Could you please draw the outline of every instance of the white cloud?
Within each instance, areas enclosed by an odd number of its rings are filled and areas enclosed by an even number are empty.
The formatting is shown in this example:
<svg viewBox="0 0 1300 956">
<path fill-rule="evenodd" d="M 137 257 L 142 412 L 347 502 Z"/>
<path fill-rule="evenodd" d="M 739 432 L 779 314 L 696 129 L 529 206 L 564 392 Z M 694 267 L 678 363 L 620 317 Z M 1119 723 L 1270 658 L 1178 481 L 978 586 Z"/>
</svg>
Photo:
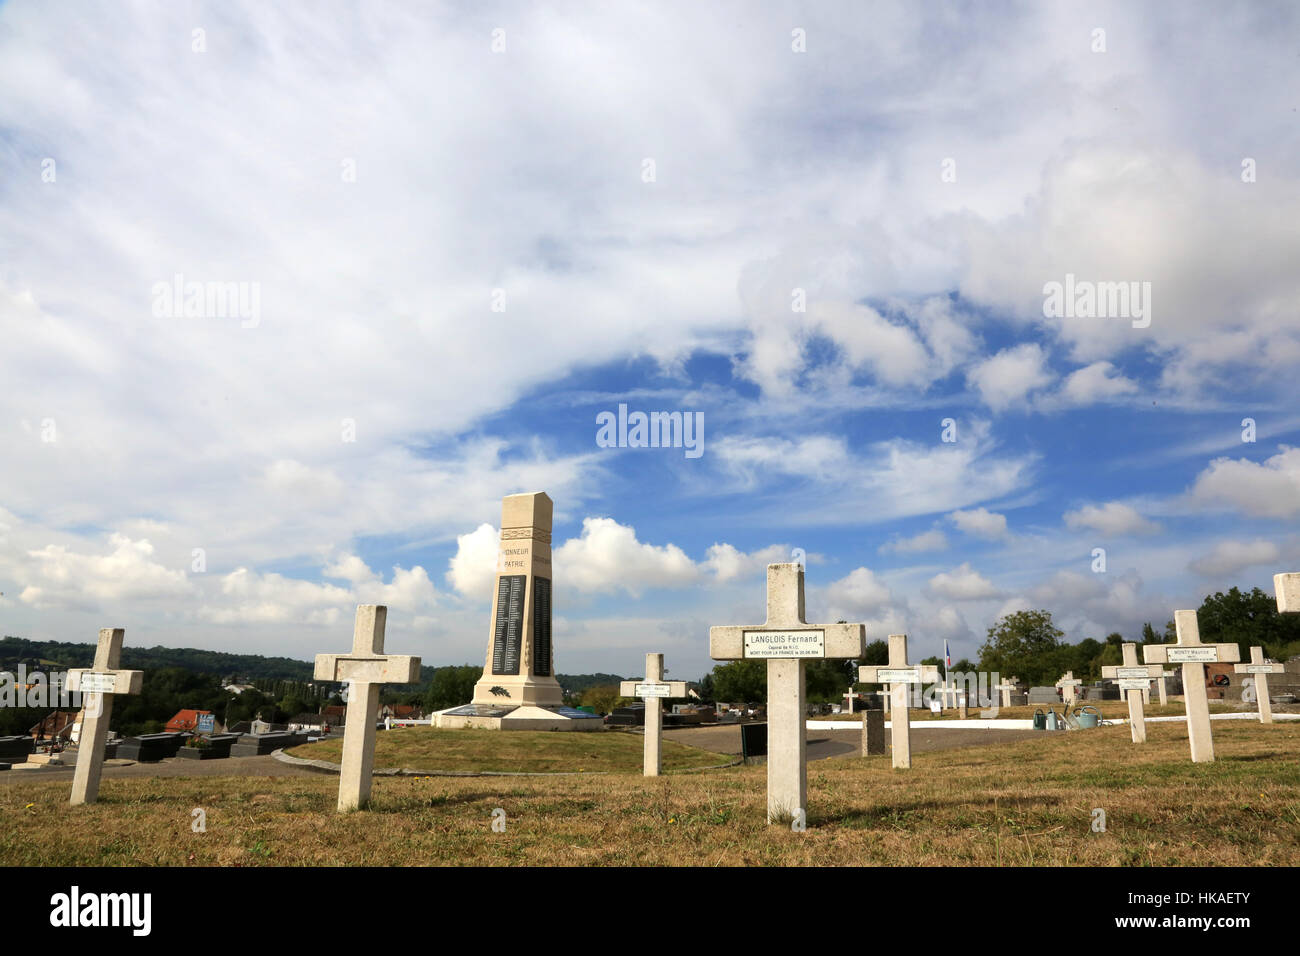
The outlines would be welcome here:
<svg viewBox="0 0 1300 956">
<path fill-rule="evenodd" d="M 1140 391 L 1138 384 L 1118 372 L 1115 366 L 1109 361 L 1099 361 L 1076 370 L 1066 377 L 1059 391 L 1043 402 L 1044 406 L 1055 406 L 1074 407 L 1110 402 L 1129 397 Z"/>
<path fill-rule="evenodd" d="M 1159 530 L 1159 525 L 1146 519 L 1131 506 L 1112 501 L 1100 506 L 1088 505 L 1064 514 L 1063 519 L 1068 527 L 1073 530 L 1094 530 L 1104 535 L 1113 536 L 1136 534 L 1150 534 Z"/>
<path fill-rule="evenodd" d="M 947 516 L 961 532 L 992 540 L 1005 538 L 1007 534 L 1007 523 L 1005 515 L 989 511 L 983 507 L 974 509 L 954 511 Z"/>
<path fill-rule="evenodd" d="M 483 523 L 475 531 L 457 536 L 457 551 L 449 560 L 449 569 L 446 573 L 445 578 L 460 595 L 491 602 L 493 584 L 496 576 L 499 547 L 499 531 L 490 524 Z"/>
<path fill-rule="evenodd" d="M 581 537 L 570 539 L 552 552 L 556 577 L 577 591 L 587 593 L 612 593 L 621 589 L 637 596 L 646 588 L 689 586 L 699 580 L 700 571 L 688 556 L 676 545 L 657 546 L 638 541 L 633 527 L 620 524 L 612 518 L 584 518 Z"/>
<path fill-rule="evenodd" d="M 705 560 L 701 563 L 703 568 L 713 573 L 717 581 L 726 582 L 746 577 L 765 570 L 768 564 L 791 561 L 791 549 L 784 545 L 773 545 L 746 554 L 728 543 L 715 543 L 707 551 Z"/>
<path fill-rule="evenodd" d="M 154 546 L 147 540 L 132 540 L 125 535 L 113 534 L 109 539 L 111 550 L 106 554 L 76 553 L 65 546 L 53 544 L 27 552 L 28 561 L 17 564 L 13 572 L 22 589 L 18 595 L 19 601 L 38 609 L 64 608 L 93 609 L 128 601 L 153 601 L 167 599 L 184 599 L 194 592 L 184 570 L 168 568 L 153 560 Z"/>
<path fill-rule="evenodd" d="M 1054 378 L 1047 366 L 1047 356 L 1041 347 L 1033 343 L 1025 343 L 1004 350 L 989 358 L 971 366 L 967 373 L 967 381 L 979 394 L 984 403 L 995 412 L 1002 412 L 1016 405 L 1025 405 L 1028 394 L 1050 384 Z"/>
<path fill-rule="evenodd" d="M 931 578 L 928 584 L 929 591 L 938 596 L 952 600 L 975 600 L 995 598 L 999 596 L 999 590 L 992 582 L 973 569 L 969 562 L 964 562 L 951 572 L 942 572 Z"/>
<path fill-rule="evenodd" d="M 1275 543 L 1262 539 L 1250 541 L 1227 540 L 1218 542 L 1210 553 L 1192 562 L 1188 567 L 1199 574 L 1211 578 L 1228 576 L 1249 568 L 1265 565 L 1276 566 L 1281 557 L 1280 549 Z"/>
<path fill-rule="evenodd" d="M 1283 446 L 1281 451 L 1260 464 L 1244 459 L 1217 458 L 1198 476 L 1191 491 L 1191 497 L 1197 502 L 1231 507 L 1251 516 L 1273 518 L 1293 518 L 1300 515 L 1300 449 Z"/>
<path fill-rule="evenodd" d="M 946 550 L 949 546 L 948 539 L 940 529 L 932 529 L 908 538 L 898 538 L 885 543 L 878 548 L 879 553 L 889 553 L 910 554 Z"/>
<path fill-rule="evenodd" d="M 831 583 L 826 589 L 826 597 L 834 613 L 849 620 L 877 610 L 890 602 L 891 596 L 888 587 L 875 576 L 874 572 L 865 567 L 858 567 L 846 576 Z"/>
</svg>

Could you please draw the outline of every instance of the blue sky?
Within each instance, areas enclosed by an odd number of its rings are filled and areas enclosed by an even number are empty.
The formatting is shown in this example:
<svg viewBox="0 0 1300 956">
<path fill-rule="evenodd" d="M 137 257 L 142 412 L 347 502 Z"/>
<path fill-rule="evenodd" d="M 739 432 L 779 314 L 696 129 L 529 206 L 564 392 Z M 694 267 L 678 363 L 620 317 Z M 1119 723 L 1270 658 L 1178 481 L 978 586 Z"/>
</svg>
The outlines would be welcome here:
<svg viewBox="0 0 1300 956">
<path fill-rule="evenodd" d="M 1283 3 L 1225 11 L 1214 5 L 639 4 L 532 6 L 166 4 L 113 7 L 0 4 L 0 448 L 0 631 L 38 638 L 89 641 L 100 626 L 125 626 L 128 641 L 300 656 L 347 647 L 356 602 L 389 604 L 389 649 L 442 665 L 483 659 L 502 495 L 544 489 L 555 500 L 555 643 L 559 670 L 638 673 L 645 651 L 664 651 L 675 677 L 707 670 L 707 626 L 761 619 L 765 564 L 806 551 L 809 616 L 866 622 L 870 639 L 905 630 L 921 654 L 973 655 L 990 624 L 1017 607 L 1048 607 L 1073 641 L 1158 624 L 1219 588 L 1262 586 L 1300 562 L 1300 236 L 1295 11 Z M 704 451 L 599 447 L 597 414 L 629 410 L 703 414 Z M 1149 288 L 1149 314 L 1049 315 L 1044 287 L 1067 278 Z M 160 305 L 175 279 L 239 290 L 245 310 Z"/>
</svg>

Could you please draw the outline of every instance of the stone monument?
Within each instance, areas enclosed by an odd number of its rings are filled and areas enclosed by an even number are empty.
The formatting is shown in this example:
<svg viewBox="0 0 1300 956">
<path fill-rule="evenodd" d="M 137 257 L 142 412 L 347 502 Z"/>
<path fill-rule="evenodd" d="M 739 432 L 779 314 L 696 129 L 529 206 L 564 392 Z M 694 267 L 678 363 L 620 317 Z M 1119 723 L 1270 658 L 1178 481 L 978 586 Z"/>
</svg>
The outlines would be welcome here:
<svg viewBox="0 0 1300 956">
<path fill-rule="evenodd" d="M 564 705 L 562 690 L 555 676 L 552 637 L 552 587 L 551 542 L 553 502 L 543 491 L 505 496 L 502 503 L 502 521 L 490 631 L 483 675 L 476 684 L 472 703 L 438 712 L 434 717 L 437 727 L 530 730 L 601 730 L 602 718 Z"/>
</svg>

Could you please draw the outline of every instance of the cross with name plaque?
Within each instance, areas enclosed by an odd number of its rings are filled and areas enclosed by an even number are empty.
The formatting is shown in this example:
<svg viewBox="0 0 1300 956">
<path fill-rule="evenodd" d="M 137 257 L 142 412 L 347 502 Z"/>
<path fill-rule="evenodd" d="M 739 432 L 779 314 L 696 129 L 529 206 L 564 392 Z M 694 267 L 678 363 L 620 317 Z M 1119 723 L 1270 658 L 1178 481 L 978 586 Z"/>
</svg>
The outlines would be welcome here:
<svg viewBox="0 0 1300 956">
<path fill-rule="evenodd" d="M 1143 743 L 1146 739 L 1144 703 L 1146 699 L 1143 692 L 1149 690 L 1150 681 L 1164 673 L 1159 664 L 1138 665 L 1136 643 L 1124 643 L 1122 647 L 1123 665 L 1103 666 L 1102 677 L 1117 681 L 1122 697 L 1127 696 L 1132 742 Z"/>
<path fill-rule="evenodd" d="M 1262 647 L 1254 645 L 1251 649 L 1251 661 L 1247 663 L 1237 663 L 1234 667 L 1234 672 L 1250 674 L 1254 677 L 1260 721 L 1263 725 L 1273 723 L 1269 694 L 1267 674 L 1272 673 L 1282 673 L 1286 670 L 1283 664 L 1266 662 L 1264 656 Z"/>
<path fill-rule="evenodd" d="M 865 626 L 861 624 L 810 625 L 805 620 L 804 569 L 799 563 L 778 563 L 767 566 L 767 617 L 763 625 L 715 626 L 710 628 L 710 657 L 716 660 L 758 659 L 767 661 L 768 725 L 767 792 L 767 819 L 770 824 L 806 816 L 807 765 L 806 754 L 806 666 L 808 659 L 859 659 L 865 653 Z"/>
<path fill-rule="evenodd" d="M 114 694 L 138 694 L 142 692 L 143 671 L 118 670 L 125 631 L 121 628 L 102 628 L 99 633 L 93 667 L 89 669 L 71 669 L 68 674 L 67 690 L 84 694 L 83 702 L 85 714 L 78 743 L 78 753 L 70 801 L 71 805 L 95 803 L 97 799 Z"/>
<path fill-rule="evenodd" d="M 884 683 L 889 685 L 889 692 L 892 699 L 891 724 L 892 764 L 893 768 L 906 769 L 911 767 L 910 746 L 910 724 L 908 707 L 911 685 L 937 682 L 939 678 L 937 665 L 919 665 L 907 663 L 907 636 L 903 634 L 891 634 L 888 639 L 889 647 L 889 664 L 885 666 L 860 666 L 859 671 L 859 681 L 863 683 Z"/>
<path fill-rule="evenodd" d="M 1236 643 L 1203 644 L 1200 640 L 1196 610 L 1178 610 L 1174 612 L 1177 638 L 1176 644 L 1156 644 L 1143 646 L 1144 662 L 1157 664 L 1178 663 L 1182 665 L 1182 680 L 1192 762 L 1213 762 L 1214 755 L 1206 688 L 1205 664 L 1212 662 L 1237 662 L 1241 655 Z"/>
<path fill-rule="evenodd" d="M 640 697 L 645 703 L 643 776 L 649 777 L 660 776 L 662 769 L 662 741 L 663 701 L 668 698 L 686 697 L 687 690 L 685 681 L 662 681 L 664 655 L 660 653 L 646 653 L 645 680 L 620 682 L 620 695 L 627 697 Z"/>
<path fill-rule="evenodd" d="M 1011 695 L 1017 688 L 1017 683 L 1015 678 L 1005 679 L 1000 683 L 993 685 L 991 689 L 1000 691 L 1001 703 L 1002 707 L 1011 707 Z"/>
<path fill-rule="evenodd" d="M 1076 702 L 1078 693 L 1078 689 L 1084 681 L 1074 678 L 1072 670 L 1067 672 L 1054 686 L 1062 690 L 1062 696 L 1064 704 L 1072 704 Z"/>
<path fill-rule="evenodd" d="M 387 607 L 382 605 L 358 605 L 355 618 L 352 654 L 318 654 L 315 659 L 314 678 L 318 680 L 348 683 L 347 708 L 337 809 L 342 812 L 364 808 L 369 801 L 374 763 L 374 749 L 381 685 L 413 683 L 420 679 L 420 657 L 383 654 Z"/>
</svg>

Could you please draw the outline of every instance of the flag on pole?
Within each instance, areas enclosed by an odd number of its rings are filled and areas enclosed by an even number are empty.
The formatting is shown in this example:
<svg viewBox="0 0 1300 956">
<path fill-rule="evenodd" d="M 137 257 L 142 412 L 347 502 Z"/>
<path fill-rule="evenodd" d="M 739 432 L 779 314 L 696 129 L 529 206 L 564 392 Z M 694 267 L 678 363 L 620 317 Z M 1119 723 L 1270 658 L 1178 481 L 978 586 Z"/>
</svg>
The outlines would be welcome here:
<svg viewBox="0 0 1300 956">
<path fill-rule="evenodd" d="M 947 640 L 945 638 L 944 643 L 944 652 L 945 670 L 952 668 L 952 660 Z"/>
</svg>

